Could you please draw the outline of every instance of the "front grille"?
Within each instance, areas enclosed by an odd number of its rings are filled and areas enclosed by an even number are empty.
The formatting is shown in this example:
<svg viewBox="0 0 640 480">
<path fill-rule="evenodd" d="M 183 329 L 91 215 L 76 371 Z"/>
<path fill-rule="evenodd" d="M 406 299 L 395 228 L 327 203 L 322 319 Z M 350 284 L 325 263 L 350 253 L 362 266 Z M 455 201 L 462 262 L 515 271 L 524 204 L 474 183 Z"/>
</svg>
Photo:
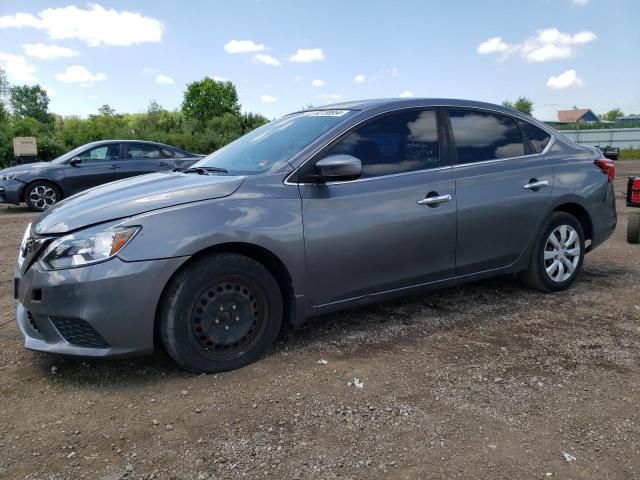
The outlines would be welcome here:
<svg viewBox="0 0 640 480">
<path fill-rule="evenodd" d="M 84 320 L 80 319 L 63 317 L 51 317 L 52 322 L 56 328 L 66 341 L 73 345 L 89 348 L 103 348 L 110 346 L 93 327 Z"/>
</svg>

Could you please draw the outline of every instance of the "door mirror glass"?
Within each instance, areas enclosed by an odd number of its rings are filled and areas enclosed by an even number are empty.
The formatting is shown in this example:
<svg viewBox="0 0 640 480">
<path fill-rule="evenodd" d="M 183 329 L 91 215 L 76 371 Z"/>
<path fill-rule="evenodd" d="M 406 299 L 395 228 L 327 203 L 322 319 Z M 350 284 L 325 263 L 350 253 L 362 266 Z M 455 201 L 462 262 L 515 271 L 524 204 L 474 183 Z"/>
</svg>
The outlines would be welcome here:
<svg viewBox="0 0 640 480">
<path fill-rule="evenodd" d="M 72 166 L 76 166 L 82 163 L 82 159 L 79 157 L 74 157 L 67 163 Z"/>
<path fill-rule="evenodd" d="M 361 160 L 351 155 L 338 154 L 326 157 L 320 160 L 316 164 L 316 168 L 320 177 L 325 181 L 340 180 L 346 180 L 358 178 L 362 173 L 362 167 Z"/>
</svg>

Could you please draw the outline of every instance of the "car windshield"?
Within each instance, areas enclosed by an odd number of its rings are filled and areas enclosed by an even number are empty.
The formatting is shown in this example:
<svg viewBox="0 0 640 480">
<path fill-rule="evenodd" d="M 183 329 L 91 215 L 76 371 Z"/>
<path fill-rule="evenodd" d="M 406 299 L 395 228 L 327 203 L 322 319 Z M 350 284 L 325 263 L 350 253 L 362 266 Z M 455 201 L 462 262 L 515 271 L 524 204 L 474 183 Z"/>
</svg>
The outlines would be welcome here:
<svg viewBox="0 0 640 480">
<path fill-rule="evenodd" d="M 353 114 L 351 110 L 318 110 L 292 114 L 271 122 L 254 130 L 222 148 L 214 152 L 195 164 L 193 168 L 202 168 L 213 167 L 223 169 L 233 175 L 258 174 L 278 166 L 326 132 Z"/>
<path fill-rule="evenodd" d="M 52 162 L 49 163 L 56 164 L 60 164 L 64 163 L 68 160 L 79 154 L 88 148 L 89 148 L 88 145 L 83 145 L 81 146 L 76 148 L 50 161 Z"/>
</svg>

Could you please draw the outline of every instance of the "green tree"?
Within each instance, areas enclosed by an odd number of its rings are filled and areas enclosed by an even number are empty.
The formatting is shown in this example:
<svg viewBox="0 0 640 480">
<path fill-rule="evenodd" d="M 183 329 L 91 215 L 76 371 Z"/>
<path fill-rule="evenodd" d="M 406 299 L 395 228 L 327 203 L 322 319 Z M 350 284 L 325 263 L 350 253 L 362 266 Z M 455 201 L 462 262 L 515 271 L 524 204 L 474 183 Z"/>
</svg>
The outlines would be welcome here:
<svg viewBox="0 0 640 480">
<path fill-rule="evenodd" d="M 117 114 L 115 110 L 110 105 L 106 104 L 105 104 L 98 108 L 98 114 L 104 116 L 116 116 Z"/>
<path fill-rule="evenodd" d="M 13 111 L 13 115 L 19 118 L 23 118 L 28 117 L 33 118 L 43 123 L 49 123 L 52 119 L 48 111 L 49 101 L 48 93 L 39 85 L 30 86 L 24 85 L 22 86 L 13 86 L 10 90 L 10 103 Z"/>
<path fill-rule="evenodd" d="M 186 119 L 195 123 L 196 129 L 202 130 L 212 118 L 221 116 L 227 113 L 238 116 L 240 112 L 240 106 L 237 92 L 234 84 L 230 81 L 223 82 L 214 80 L 206 76 L 203 80 L 187 84 L 182 104 L 182 111 Z"/>
<path fill-rule="evenodd" d="M 506 107 L 515 109 L 519 111 L 528 115 L 532 115 L 533 105 L 532 101 L 526 97 L 521 96 L 514 102 L 506 100 L 501 104 Z"/>
<path fill-rule="evenodd" d="M 602 115 L 600 115 L 600 119 L 606 121 L 610 121 L 615 122 L 618 117 L 624 116 L 624 115 L 623 111 L 619 108 L 615 108 Z"/>
</svg>

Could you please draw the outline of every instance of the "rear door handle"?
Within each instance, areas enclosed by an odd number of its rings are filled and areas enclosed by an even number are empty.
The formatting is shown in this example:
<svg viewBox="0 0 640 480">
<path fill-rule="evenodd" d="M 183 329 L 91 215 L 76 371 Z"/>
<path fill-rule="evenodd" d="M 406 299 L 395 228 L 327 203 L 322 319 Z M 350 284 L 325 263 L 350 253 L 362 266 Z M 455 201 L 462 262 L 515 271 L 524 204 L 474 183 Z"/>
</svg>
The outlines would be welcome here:
<svg viewBox="0 0 640 480">
<path fill-rule="evenodd" d="M 116 169 L 120 169 L 121 167 L 118 165 L 110 165 L 109 169 L 116 170 Z"/>
<path fill-rule="evenodd" d="M 537 190 L 543 187 L 545 187 L 549 186 L 549 182 L 547 180 L 539 181 L 533 179 L 529 181 L 531 182 L 524 185 L 523 186 L 524 189 Z"/>
<path fill-rule="evenodd" d="M 155 165 L 160 166 L 168 166 L 168 163 L 164 162 L 159 162 Z"/>
<path fill-rule="evenodd" d="M 444 195 L 439 195 L 435 196 L 427 197 L 418 201 L 418 205 L 436 206 L 437 205 L 451 200 L 452 196 L 448 194 Z"/>
</svg>

